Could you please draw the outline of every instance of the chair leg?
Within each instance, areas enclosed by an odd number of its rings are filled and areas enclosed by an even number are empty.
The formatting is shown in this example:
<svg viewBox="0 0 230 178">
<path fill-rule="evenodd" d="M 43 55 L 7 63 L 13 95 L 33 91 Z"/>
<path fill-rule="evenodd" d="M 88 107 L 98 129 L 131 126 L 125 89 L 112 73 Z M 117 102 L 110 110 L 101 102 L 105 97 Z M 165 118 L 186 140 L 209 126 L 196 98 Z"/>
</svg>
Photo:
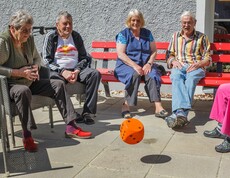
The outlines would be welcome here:
<svg viewBox="0 0 230 178">
<path fill-rule="evenodd" d="M 9 143 L 6 142 L 8 142 L 7 127 L 5 115 L 4 111 L 2 109 L 2 105 L 0 111 L 1 112 L 0 115 L 1 117 L 0 132 L 2 144 L 3 156 L 4 168 L 6 176 L 9 176 L 8 168 L 7 164 L 6 145 L 8 148 Z"/>
<path fill-rule="evenodd" d="M 53 118 L 52 107 L 53 106 L 49 105 L 49 116 L 51 127 L 51 128 L 55 127 L 53 125 Z"/>
<path fill-rule="evenodd" d="M 9 175 L 7 162 L 6 147 L 8 143 L 7 142 L 7 137 L 5 132 L 3 128 L 1 128 L 1 133 L 2 139 L 1 137 L 2 144 L 3 156 L 4 168 L 6 176 L 8 176 Z"/>
<path fill-rule="evenodd" d="M 7 123 L 6 126 L 6 147 L 7 145 L 6 149 L 7 147 L 7 152 L 11 151 L 10 150 L 9 136 L 8 132 Z"/>
<path fill-rule="evenodd" d="M 10 121 L 11 135 L 12 142 L 14 149 L 16 146 L 15 141 L 14 128 L 13 123 L 14 117 L 10 117 Z"/>
<path fill-rule="evenodd" d="M 79 102 L 79 105 L 81 105 L 82 101 L 82 95 L 80 94 L 76 94 L 76 100 L 80 101 Z"/>
<path fill-rule="evenodd" d="M 108 82 L 102 82 L 103 86 L 104 84 L 105 93 L 106 97 L 111 97 L 110 92 L 109 86 Z"/>
</svg>

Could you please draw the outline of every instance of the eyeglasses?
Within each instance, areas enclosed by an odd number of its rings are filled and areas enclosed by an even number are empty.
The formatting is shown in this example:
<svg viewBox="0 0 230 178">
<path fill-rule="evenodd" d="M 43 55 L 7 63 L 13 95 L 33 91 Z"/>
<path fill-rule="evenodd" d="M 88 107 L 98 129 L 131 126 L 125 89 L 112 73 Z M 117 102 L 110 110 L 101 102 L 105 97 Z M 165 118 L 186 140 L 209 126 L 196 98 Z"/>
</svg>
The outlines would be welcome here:
<svg viewBox="0 0 230 178">
<path fill-rule="evenodd" d="M 30 34 L 32 32 L 32 28 L 28 28 L 30 29 L 24 28 L 25 29 L 21 28 L 18 30 L 20 33 L 26 34 Z"/>
</svg>

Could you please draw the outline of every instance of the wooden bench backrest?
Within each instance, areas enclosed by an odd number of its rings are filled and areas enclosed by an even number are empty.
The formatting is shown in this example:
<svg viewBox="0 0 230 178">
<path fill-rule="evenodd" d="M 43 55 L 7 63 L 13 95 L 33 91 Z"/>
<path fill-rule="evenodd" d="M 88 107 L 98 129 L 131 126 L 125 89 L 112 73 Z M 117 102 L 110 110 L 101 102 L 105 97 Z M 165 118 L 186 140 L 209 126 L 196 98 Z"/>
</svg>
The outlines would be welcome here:
<svg viewBox="0 0 230 178">
<path fill-rule="evenodd" d="M 217 40 L 229 41 L 230 39 L 230 34 L 214 34 L 214 41 Z"/>
<path fill-rule="evenodd" d="M 91 53 L 91 55 L 94 59 L 101 60 L 115 60 L 117 59 L 116 46 L 116 42 L 112 41 L 107 41 L 109 42 L 103 41 L 93 41 L 92 44 L 92 48 L 96 49 L 100 49 L 104 51 L 95 51 Z M 230 51 L 230 43 L 211 43 L 211 50 L 213 51 L 212 58 L 213 62 L 217 62 L 228 63 L 230 62 L 230 53 L 228 53 L 226 54 L 221 52 L 226 51 Z M 156 59 L 157 60 L 165 60 L 166 55 L 165 52 L 167 50 L 169 43 L 167 42 L 156 42 L 157 50 L 158 48 L 158 53 Z"/>
</svg>

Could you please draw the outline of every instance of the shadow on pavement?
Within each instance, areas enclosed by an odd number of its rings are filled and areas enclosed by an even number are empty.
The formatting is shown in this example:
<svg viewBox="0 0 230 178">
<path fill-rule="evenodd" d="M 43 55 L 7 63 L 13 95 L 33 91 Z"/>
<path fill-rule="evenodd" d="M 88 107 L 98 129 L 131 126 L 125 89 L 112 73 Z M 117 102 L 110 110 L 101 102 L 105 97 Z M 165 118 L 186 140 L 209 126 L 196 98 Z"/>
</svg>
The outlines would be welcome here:
<svg viewBox="0 0 230 178">
<path fill-rule="evenodd" d="M 7 159 L 8 171 L 9 171 L 11 175 L 10 177 L 15 177 L 27 174 L 35 173 L 39 172 L 50 171 L 60 169 L 66 169 L 74 167 L 72 166 L 68 166 L 52 168 L 50 163 L 48 154 L 47 153 L 46 149 L 42 149 L 40 148 L 38 152 L 32 153 L 30 153 L 26 151 L 21 149 L 13 150 L 8 153 L 7 154 Z M 0 173 L 4 173 L 4 168 L 2 163 L 0 166 Z M 0 159 L 2 159 L 2 152 L 0 155 Z"/>
<path fill-rule="evenodd" d="M 171 157 L 166 155 L 148 155 L 146 156 L 145 156 L 140 159 L 143 163 L 150 164 L 161 164 L 166 163 L 170 161 L 171 161 Z"/>
</svg>

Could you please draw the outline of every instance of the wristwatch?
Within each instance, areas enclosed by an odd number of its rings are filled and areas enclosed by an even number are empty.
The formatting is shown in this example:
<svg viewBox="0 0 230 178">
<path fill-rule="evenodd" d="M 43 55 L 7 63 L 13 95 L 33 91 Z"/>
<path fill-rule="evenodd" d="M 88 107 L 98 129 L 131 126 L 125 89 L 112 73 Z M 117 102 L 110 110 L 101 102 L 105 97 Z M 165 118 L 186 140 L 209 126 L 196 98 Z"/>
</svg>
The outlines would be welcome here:
<svg viewBox="0 0 230 178">
<path fill-rule="evenodd" d="M 151 67 L 152 65 L 152 63 L 148 62 L 147 65 L 148 63 Z"/>
</svg>

